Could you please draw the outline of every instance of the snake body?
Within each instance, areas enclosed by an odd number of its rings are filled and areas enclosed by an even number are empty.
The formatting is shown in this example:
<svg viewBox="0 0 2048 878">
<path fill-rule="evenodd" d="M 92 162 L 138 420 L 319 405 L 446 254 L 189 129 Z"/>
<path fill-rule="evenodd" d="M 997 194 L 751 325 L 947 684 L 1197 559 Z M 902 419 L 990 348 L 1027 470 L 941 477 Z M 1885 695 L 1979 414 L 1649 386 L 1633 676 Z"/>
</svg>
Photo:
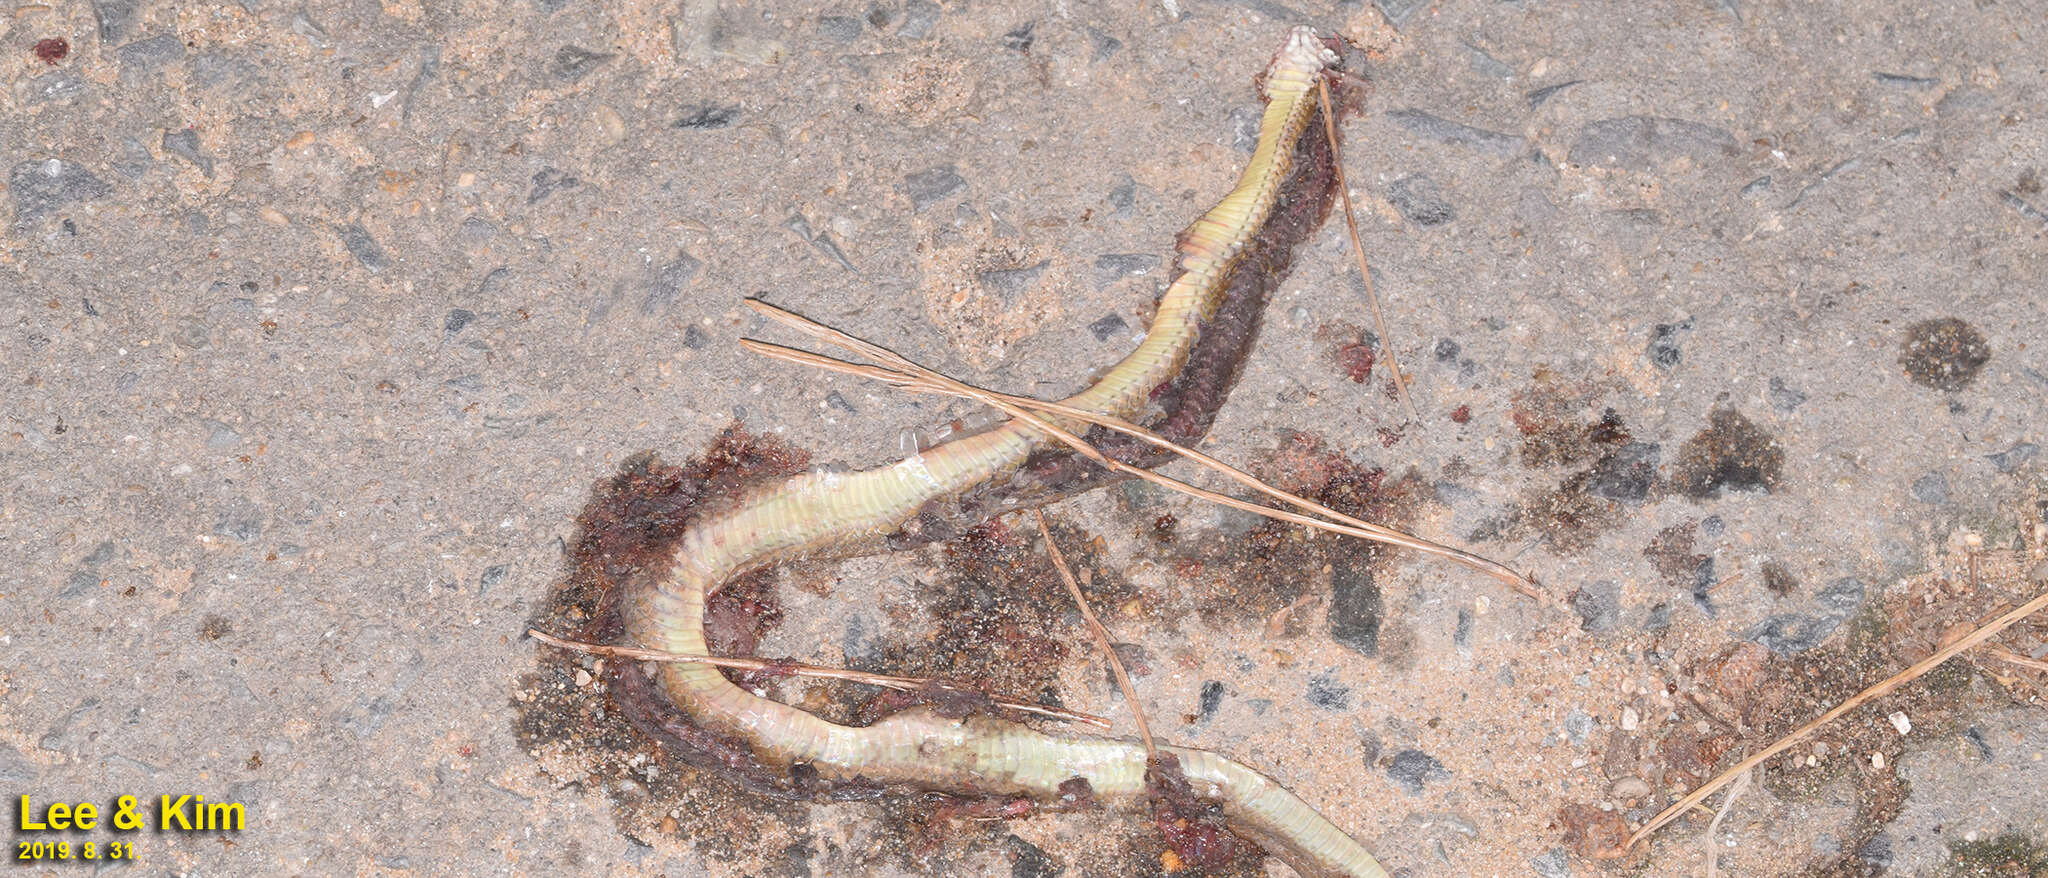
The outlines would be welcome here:
<svg viewBox="0 0 2048 878">
<path fill-rule="evenodd" d="M 808 472 L 753 491 L 722 510 L 703 512 L 687 524 L 667 565 L 621 596 L 618 611 L 626 639 L 636 646 L 683 654 L 709 654 L 704 628 L 706 600 L 730 581 L 793 557 L 847 557 L 938 538 L 963 523 L 1066 496 L 1107 480 L 1106 470 L 1047 444 L 1039 429 L 1009 420 L 874 470 L 850 473 Z M 1320 224 L 1332 194 L 1330 145 L 1320 135 L 1317 83 L 1340 64 L 1334 41 L 1296 27 L 1263 76 L 1264 110 L 1257 147 L 1234 189 L 1181 235 L 1176 276 L 1160 299 L 1155 319 L 1136 350 L 1065 404 L 1141 422 L 1181 443 L 1198 440 L 1233 383 L 1270 291 L 1284 274 L 1292 248 Z M 817 785 L 927 789 L 974 796 L 1017 795 L 1056 801 L 1082 778 L 1096 801 L 1109 804 L 1143 802 L 1147 794 L 1147 752 L 1133 740 L 1059 738 L 988 715 L 951 718 L 926 705 L 897 712 L 864 727 L 844 726 L 742 689 L 708 664 L 666 663 L 641 683 L 661 690 L 688 721 L 664 724 L 734 743 L 742 761 Z M 1176 756 L 1195 795 L 1219 803 L 1233 830 L 1254 839 L 1305 875 L 1384 876 L 1371 854 L 1310 806 L 1266 776 L 1207 750 L 1161 747 Z M 1151 451 L 1090 433 L 1112 455 L 1152 465 Z"/>
</svg>

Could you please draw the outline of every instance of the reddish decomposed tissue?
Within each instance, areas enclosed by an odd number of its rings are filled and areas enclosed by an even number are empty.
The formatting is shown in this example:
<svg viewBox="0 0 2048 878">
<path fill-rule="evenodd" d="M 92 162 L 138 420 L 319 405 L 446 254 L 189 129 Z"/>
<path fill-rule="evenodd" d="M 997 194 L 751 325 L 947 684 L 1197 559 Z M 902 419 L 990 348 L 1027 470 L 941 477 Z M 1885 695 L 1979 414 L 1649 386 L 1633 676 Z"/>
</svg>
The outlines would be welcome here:
<svg viewBox="0 0 2048 878">
<path fill-rule="evenodd" d="M 37 58 L 50 65 L 54 65 L 67 56 L 70 50 L 69 42 L 61 38 L 46 38 L 34 44 L 32 51 Z"/>
<path fill-rule="evenodd" d="M 1339 348 L 1336 354 L 1338 361 L 1344 372 L 1354 383 L 1364 383 L 1370 378 L 1376 359 L 1373 348 L 1369 345 L 1360 342 L 1345 345 Z"/>
<path fill-rule="evenodd" d="M 1147 781 L 1152 790 L 1155 825 L 1168 842 L 1168 849 L 1179 862 L 1205 871 L 1219 869 L 1248 851 L 1226 827 L 1219 806 L 1196 797 L 1177 757 L 1171 754 L 1161 754 L 1148 766 Z"/>
</svg>

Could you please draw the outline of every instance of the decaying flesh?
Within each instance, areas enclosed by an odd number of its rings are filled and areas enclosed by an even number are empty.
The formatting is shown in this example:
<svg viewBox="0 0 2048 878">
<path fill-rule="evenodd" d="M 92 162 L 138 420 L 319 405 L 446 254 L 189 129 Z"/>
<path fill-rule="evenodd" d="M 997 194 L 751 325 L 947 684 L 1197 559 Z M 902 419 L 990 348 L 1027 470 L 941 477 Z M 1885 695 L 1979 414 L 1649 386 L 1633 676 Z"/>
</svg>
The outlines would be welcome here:
<svg viewBox="0 0 2048 878">
<path fill-rule="evenodd" d="M 941 539 L 996 514 L 1042 504 L 1111 481 L 1115 475 L 1063 448 L 1051 447 L 1038 429 L 1013 420 L 867 472 L 802 474 L 755 490 L 727 506 L 694 511 L 665 569 L 652 570 L 614 597 L 625 645 L 683 654 L 708 655 L 704 626 L 707 598 L 732 581 L 788 559 L 847 557 Z M 1151 794 L 1146 750 L 1135 741 L 1057 737 L 989 715 L 950 716 L 931 705 L 902 710 L 865 727 L 844 726 L 742 689 L 708 664 L 666 663 L 656 669 L 620 662 L 615 691 L 636 724 L 710 762 L 788 791 L 921 788 L 970 796 L 1026 796 L 1050 802 L 1085 788 L 1103 805 L 1143 803 Z M 1293 247 L 1313 234 L 1327 213 L 1334 190 L 1332 154 L 1317 105 L 1317 82 L 1336 76 L 1338 42 L 1297 27 L 1261 79 L 1266 103 L 1257 148 L 1234 190 L 1180 236 L 1176 277 L 1158 304 L 1156 317 L 1140 347 L 1066 404 L 1133 420 L 1181 444 L 1192 444 L 1204 434 L 1238 374 L 1270 293 L 1286 272 Z M 1232 829 L 1257 841 L 1305 875 L 1384 876 L 1371 854 L 1311 807 L 1268 777 L 1214 753 L 1184 748 L 1160 748 L 1173 757 L 1192 794 L 1220 805 Z M 1161 454 L 1148 446 L 1097 430 L 1088 439 L 1112 456 L 1144 467 L 1157 464 Z"/>
</svg>

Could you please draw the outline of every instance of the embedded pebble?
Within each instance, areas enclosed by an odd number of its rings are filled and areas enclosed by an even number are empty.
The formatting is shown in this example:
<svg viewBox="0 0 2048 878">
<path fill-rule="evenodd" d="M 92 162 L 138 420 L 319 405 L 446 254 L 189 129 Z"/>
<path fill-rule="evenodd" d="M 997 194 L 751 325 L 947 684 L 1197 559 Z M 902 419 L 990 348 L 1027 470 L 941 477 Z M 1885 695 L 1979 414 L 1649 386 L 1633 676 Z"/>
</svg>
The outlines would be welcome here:
<svg viewBox="0 0 2048 878">
<path fill-rule="evenodd" d="M 125 136 L 119 156 L 110 162 L 110 167 L 119 174 L 132 180 L 140 180 L 154 164 L 154 158 L 140 140 Z"/>
<path fill-rule="evenodd" d="M 383 249 L 360 223 L 350 223 L 336 228 L 345 247 L 361 264 L 373 273 L 380 273 L 389 267 L 389 261 Z"/>
<path fill-rule="evenodd" d="M 24 784 L 36 778 L 39 772 L 35 764 L 25 759 L 15 747 L 6 743 L 0 743 L 0 783 Z"/>
<path fill-rule="evenodd" d="M 1876 72 L 1872 75 L 1880 84 L 1911 89 L 1923 89 L 1939 85 L 1940 79 L 1883 72 Z"/>
<path fill-rule="evenodd" d="M 1529 865 L 1534 872 L 1542 878 L 1572 878 L 1573 873 L 1569 866 L 1570 860 L 1568 852 L 1561 848 L 1553 848 L 1529 860 Z"/>
<path fill-rule="evenodd" d="M 1565 82 L 1542 87 L 1526 92 L 1524 96 L 1530 108 L 1534 109 L 1539 107 L 1553 97 L 1574 85 L 1580 84 L 1584 80 L 1570 80 Z"/>
<path fill-rule="evenodd" d="M 1661 446 L 1657 443 L 1631 442 L 1601 457 L 1587 473 L 1586 490 L 1591 495 L 1635 505 L 1645 502 L 1656 479 L 1656 473 L 1661 457 Z"/>
<path fill-rule="evenodd" d="M 1808 394 L 1792 388 L 1780 377 L 1772 377 L 1768 383 L 1768 393 L 1770 401 L 1776 410 L 1787 413 L 1793 412 L 1808 399 Z"/>
<path fill-rule="evenodd" d="M 116 53 L 125 72 L 149 72 L 182 58 L 186 50 L 184 43 L 174 34 L 164 34 L 130 43 L 119 48 Z"/>
<path fill-rule="evenodd" d="M 1111 216 L 1124 215 L 1135 205 L 1136 181 L 1129 173 L 1119 173 L 1114 184 L 1107 195 L 1107 200 L 1111 208 Z"/>
<path fill-rule="evenodd" d="M 112 187 L 76 163 L 54 158 L 25 161 L 12 166 L 8 179 L 8 188 L 15 205 L 17 225 L 25 225 L 68 205 L 104 197 L 112 191 Z"/>
<path fill-rule="evenodd" d="M 94 0 L 92 7 L 97 22 L 99 39 L 104 44 L 116 43 L 125 38 L 132 27 L 143 0 Z"/>
<path fill-rule="evenodd" d="M 1035 41 L 1034 31 L 1036 22 L 1026 22 L 1003 34 L 1002 39 L 1002 46 L 1009 50 L 1028 53 Z"/>
<path fill-rule="evenodd" d="M 243 543 L 249 542 L 257 537 L 263 530 L 263 513 L 247 498 L 238 497 L 231 500 L 217 513 L 213 532 L 218 535 L 232 538 Z"/>
<path fill-rule="evenodd" d="M 1815 595 L 1816 603 L 1829 612 L 1841 618 L 1845 619 L 1861 607 L 1866 598 L 1868 589 L 1865 583 L 1858 577 L 1843 577 L 1832 582 Z"/>
<path fill-rule="evenodd" d="M 1396 785 L 1412 795 L 1419 795 L 1428 782 L 1449 780 L 1454 775 L 1438 760 L 1418 749 L 1404 749 L 1394 753 L 1385 771 Z"/>
<path fill-rule="evenodd" d="M 1368 657 L 1379 655 L 1380 635 L 1383 622 L 1382 593 L 1371 566 L 1375 551 L 1337 554 L 1330 559 L 1331 573 L 1330 637 L 1338 644 Z"/>
<path fill-rule="evenodd" d="M 828 16 L 820 16 L 817 21 L 818 33 L 828 41 L 843 44 L 850 43 L 859 38 L 862 32 L 862 24 L 858 18 L 847 16 Z"/>
<path fill-rule="evenodd" d="M 182 320 L 170 333 L 171 340 L 179 346 L 193 350 L 203 349 L 210 344 L 210 327 L 199 318 L 193 317 Z"/>
<path fill-rule="evenodd" d="M 1483 129 L 1441 118 L 1419 110 L 1404 109 L 1389 113 L 1388 118 L 1409 131 L 1442 144 L 1463 147 L 1502 156 L 1518 155 L 1528 147 L 1526 141 L 1521 137 Z"/>
<path fill-rule="evenodd" d="M 245 60 L 218 52 L 207 52 L 197 56 L 193 62 L 193 77 L 205 87 L 218 89 L 236 86 L 244 80 L 258 77 L 260 71 L 255 65 Z"/>
<path fill-rule="evenodd" d="M 205 419 L 200 423 L 208 429 L 209 433 L 208 437 L 205 441 L 205 445 L 209 448 L 218 450 L 233 447 L 242 441 L 241 435 L 227 424 L 216 420 Z"/>
<path fill-rule="evenodd" d="M 1143 276 L 1158 268 L 1160 263 L 1159 257 L 1154 254 L 1101 254 L 1096 259 L 1094 265 L 1097 288 L 1102 288 L 1126 277 Z"/>
<path fill-rule="evenodd" d="M 1110 58 L 1123 48 L 1123 42 L 1115 37 L 1090 25 L 1086 29 L 1092 45 L 1091 63 L 1101 62 Z"/>
<path fill-rule="evenodd" d="M 668 310 L 674 306 L 685 286 L 697 275 L 703 263 L 685 251 L 678 251 L 676 258 L 660 267 L 649 287 L 640 307 L 640 313 L 650 315 Z"/>
<path fill-rule="evenodd" d="M 1839 626 L 1842 620 L 1832 615 L 1820 616 L 1797 614 L 1779 614 L 1769 617 L 1754 627 L 1745 635 L 1746 639 L 1759 644 L 1780 655 L 1794 655 L 1816 647 Z"/>
<path fill-rule="evenodd" d="M 1239 153 L 1248 155 L 1254 152 L 1258 142 L 1259 126 L 1263 114 L 1259 107 L 1241 106 L 1231 109 L 1227 121 L 1231 135 L 1233 148 Z"/>
<path fill-rule="evenodd" d="M 1592 730 L 1593 720 L 1590 714 L 1578 707 L 1574 707 L 1569 711 L 1562 724 L 1562 729 L 1569 740 L 1575 745 L 1583 746 Z"/>
<path fill-rule="evenodd" d="M 199 167 L 206 176 L 211 177 L 214 172 L 214 159 L 203 154 L 197 132 L 193 129 L 187 128 L 177 132 L 168 132 L 163 136 L 162 145 L 165 151 L 178 156 Z"/>
<path fill-rule="evenodd" d="M 73 70 L 61 70 L 37 77 L 29 82 L 28 95 L 31 102 L 67 101 L 83 92 L 86 82 Z"/>
<path fill-rule="evenodd" d="M 1033 264 L 1015 268 L 984 271 L 976 274 L 980 285 L 998 294 L 1008 303 L 1016 303 L 1026 291 L 1030 289 L 1049 266 L 1050 260 L 1042 260 Z"/>
<path fill-rule="evenodd" d="M 581 185 L 581 179 L 575 175 L 567 174 L 551 166 L 541 169 L 532 176 L 532 186 L 527 201 L 528 205 L 536 203 L 559 191 L 575 188 Z"/>
<path fill-rule="evenodd" d="M 1213 717 L 1220 706 L 1225 692 L 1225 685 L 1219 680 L 1207 680 L 1202 684 L 1198 698 L 1198 720 L 1205 721 Z"/>
<path fill-rule="evenodd" d="M 933 204 L 954 194 L 967 186 L 966 180 L 957 173 L 951 164 L 905 175 L 903 192 L 912 200 L 914 209 L 921 211 Z"/>
<path fill-rule="evenodd" d="M 1683 157 L 1700 163 L 1740 155 L 1739 144 L 1731 133 L 1718 127 L 1680 119 L 1635 115 L 1587 123 L 1569 150 L 1569 162 L 1582 166 L 1607 166 L 1636 171 L 1652 171 L 1667 162 Z"/>
<path fill-rule="evenodd" d="M 1914 498 L 1920 502 L 1931 505 L 1947 505 L 1951 499 L 1950 487 L 1946 476 L 1937 472 L 1930 472 L 1919 477 L 1912 484 L 1910 489 Z"/>
<path fill-rule="evenodd" d="M 1005 839 L 1013 858 L 1010 865 L 1009 878 L 1056 878 L 1066 872 L 1065 867 L 1036 845 L 1012 833 Z M 812 875 L 810 868 L 806 867 L 800 870 L 791 870 L 796 874 Z"/>
<path fill-rule="evenodd" d="M 1569 596 L 1568 603 L 1581 619 L 1582 630 L 1593 632 L 1607 631 L 1613 628 L 1619 617 L 1618 585 L 1611 581 L 1601 581 L 1577 589 Z"/>
<path fill-rule="evenodd" d="M 2004 451 L 1986 455 L 1985 459 L 1991 462 L 2000 474 L 2010 474 L 2033 459 L 2039 453 L 2039 446 L 2029 442 L 2017 442 Z"/>
<path fill-rule="evenodd" d="M 904 18 L 897 31 L 898 36 L 908 39 L 923 39 L 930 35 L 944 9 L 934 0 L 908 0 L 903 10 Z"/>
<path fill-rule="evenodd" d="M 550 72 L 557 80 L 567 83 L 575 83 L 616 56 L 611 53 L 602 53 L 584 49 L 573 45 L 564 45 L 554 55 L 549 68 Z"/>
<path fill-rule="evenodd" d="M 1693 329 L 1693 320 L 1688 318 L 1678 323 L 1658 324 L 1654 327 L 1651 340 L 1646 350 L 1646 355 L 1656 365 L 1667 370 L 1676 367 L 1682 360 L 1682 352 L 1680 348 L 1680 335 Z"/>
<path fill-rule="evenodd" d="M 708 104 L 698 104 L 684 107 L 674 127 L 678 129 L 693 130 L 712 130 L 721 129 L 731 126 L 740 114 L 740 108 L 735 106 L 724 106 Z"/>
<path fill-rule="evenodd" d="M 884 658 L 885 645 L 872 629 L 876 626 L 863 614 L 855 613 L 848 616 L 839 639 L 839 644 L 847 666 L 857 670 L 874 670 Z"/>
<path fill-rule="evenodd" d="M 1098 342 L 1106 342 L 1113 338 L 1129 334 L 1130 326 L 1120 315 L 1112 313 L 1096 320 L 1089 324 L 1088 328 L 1090 332 Z"/>
<path fill-rule="evenodd" d="M 289 27 L 293 33 L 302 37 L 312 46 L 318 50 L 332 47 L 332 41 L 325 30 L 302 11 L 294 13 Z"/>
<path fill-rule="evenodd" d="M 1464 45 L 1468 52 L 1471 70 L 1476 73 L 1500 79 L 1512 79 L 1515 72 L 1512 67 L 1494 57 L 1483 49 L 1467 41 Z"/>
<path fill-rule="evenodd" d="M 1442 187 L 1426 175 L 1416 174 L 1398 179 L 1389 185 L 1387 198 L 1403 216 L 1423 227 L 1439 226 L 1452 221 L 1456 215 L 1455 209 L 1447 199 Z"/>
<path fill-rule="evenodd" d="M 1310 677 L 1305 696 L 1310 703 L 1325 710 L 1340 711 L 1350 709 L 1352 689 L 1340 683 L 1333 670 Z"/>
<path fill-rule="evenodd" d="M 1399 29 L 1405 28 L 1410 19 L 1429 4 L 1430 0 L 1374 0 L 1374 4 L 1390 24 Z"/>
</svg>

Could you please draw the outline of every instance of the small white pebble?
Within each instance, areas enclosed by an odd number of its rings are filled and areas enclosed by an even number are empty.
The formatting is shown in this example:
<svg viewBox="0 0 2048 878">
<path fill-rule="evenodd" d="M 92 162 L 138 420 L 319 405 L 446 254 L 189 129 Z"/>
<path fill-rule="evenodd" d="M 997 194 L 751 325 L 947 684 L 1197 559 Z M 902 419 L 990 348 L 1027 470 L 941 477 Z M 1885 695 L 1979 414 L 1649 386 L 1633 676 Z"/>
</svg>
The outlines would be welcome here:
<svg viewBox="0 0 2048 878">
<path fill-rule="evenodd" d="M 1632 707 L 1624 707 L 1621 714 L 1620 721 L 1620 728 L 1625 731 L 1633 731 L 1638 727 L 1640 720 L 1639 713 Z"/>
<path fill-rule="evenodd" d="M 1903 711 L 1891 713 L 1888 719 L 1897 732 L 1902 735 L 1910 734 L 1912 727 L 1910 720 Z"/>
<path fill-rule="evenodd" d="M 1870 761 L 1874 769 L 1882 770 L 1885 766 L 1885 759 L 1883 753 L 1879 751 L 1873 751 L 1870 756 Z"/>
</svg>

